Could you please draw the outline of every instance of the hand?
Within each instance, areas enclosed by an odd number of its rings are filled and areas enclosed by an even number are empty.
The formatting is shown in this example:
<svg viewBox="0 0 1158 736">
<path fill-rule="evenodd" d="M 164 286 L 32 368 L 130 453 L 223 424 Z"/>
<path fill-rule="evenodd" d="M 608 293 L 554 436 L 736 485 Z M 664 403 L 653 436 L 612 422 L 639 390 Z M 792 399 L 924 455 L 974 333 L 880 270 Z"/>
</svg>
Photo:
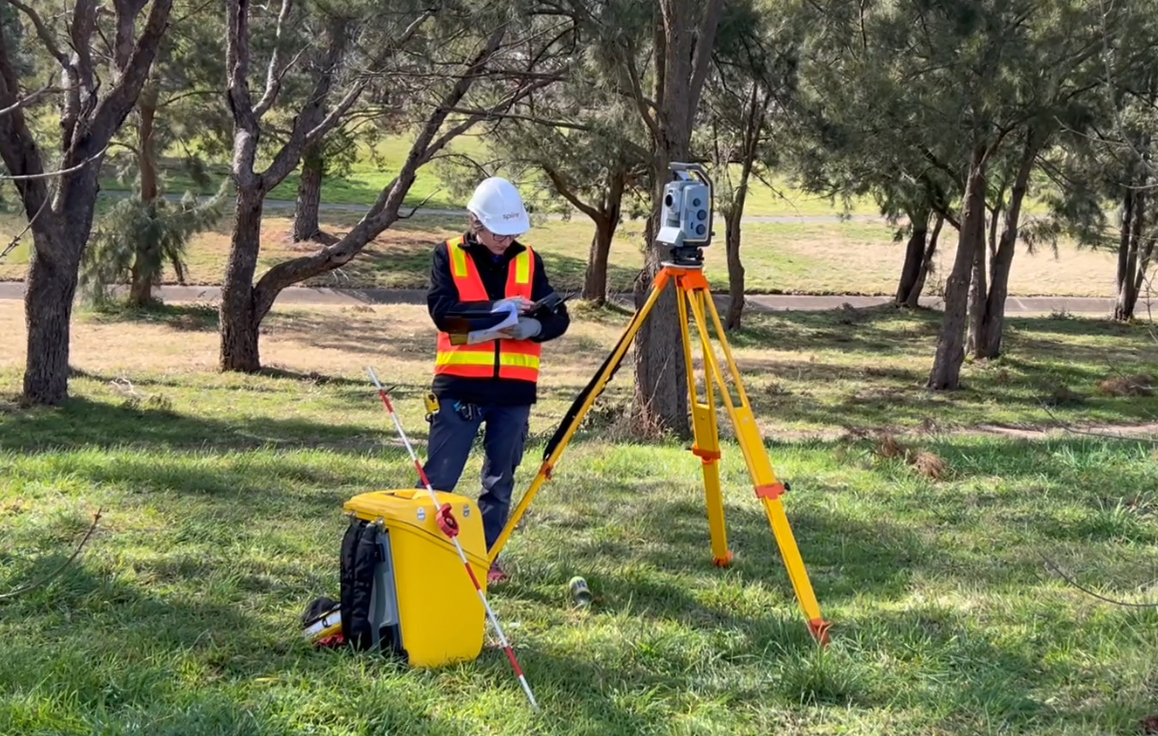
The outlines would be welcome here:
<svg viewBox="0 0 1158 736">
<path fill-rule="evenodd" d="M 516 311 L 521 314 L 527 312 L 534 307 L 534 302 L 530 301 L 525 298 L 521 297 L 505 298 L 494 303 L 494 310 L 501 310 L 505 304 L 512 304 L 516 307 Z"/>
<path fill-rule="evenodd" d="M 517 325 L 501 330 L 502 334 L 507 335 L 510 339 L 525 340 L 537 336 L 541 330 L 541 324 L 537 319 L 529 318 L 519 318 Z"/>
</svg>

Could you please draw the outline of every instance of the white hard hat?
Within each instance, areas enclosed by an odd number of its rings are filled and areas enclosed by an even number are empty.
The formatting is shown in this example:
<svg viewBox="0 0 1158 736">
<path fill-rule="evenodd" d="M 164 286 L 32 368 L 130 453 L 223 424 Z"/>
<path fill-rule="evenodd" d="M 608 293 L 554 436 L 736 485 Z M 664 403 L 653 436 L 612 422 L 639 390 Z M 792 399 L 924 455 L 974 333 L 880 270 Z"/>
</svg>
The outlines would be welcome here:
<svg viewBox="0 0 1158 736">
<path fill-rule="evenodd" d="M 466 208 L 475 215 L 487 230 L 497 235 L 520 235 L 530 230 L 530 220 L 518 191 L 508 180 L 498 177 L 492 177 L 481 182 L 475 190 Z"/>
</svg>

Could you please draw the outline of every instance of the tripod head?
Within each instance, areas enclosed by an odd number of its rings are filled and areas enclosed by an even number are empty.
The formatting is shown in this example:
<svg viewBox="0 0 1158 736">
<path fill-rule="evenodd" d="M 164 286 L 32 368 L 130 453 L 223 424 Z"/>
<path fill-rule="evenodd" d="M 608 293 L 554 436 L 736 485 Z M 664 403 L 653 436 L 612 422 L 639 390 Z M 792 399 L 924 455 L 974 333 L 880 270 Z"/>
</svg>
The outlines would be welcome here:
<svg viewBox="0 0 1158 736">
<path fill-rule="evenodd" d="M 656 237 L 657 243 L 668 246 L 671 253 L 671 265 L 682 267 L 702 267 L 703 259 L 702 248 L 710 246 L 712 236 L 713 208 L 712 183 L 703 165 L 674 162 L 668 165 L 675 179 L 665 185 L 661 209 L 660 228 Z"/>
</svg>

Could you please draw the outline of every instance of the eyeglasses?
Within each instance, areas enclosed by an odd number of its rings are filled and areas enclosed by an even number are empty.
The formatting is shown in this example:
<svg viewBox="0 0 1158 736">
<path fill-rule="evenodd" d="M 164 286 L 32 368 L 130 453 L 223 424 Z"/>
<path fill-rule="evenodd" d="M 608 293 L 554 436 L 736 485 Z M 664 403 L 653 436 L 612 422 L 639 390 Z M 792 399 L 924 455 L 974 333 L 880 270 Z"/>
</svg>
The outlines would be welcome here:
<svg viewBox="0 0 1158 736">
<path fill-rule="evenodd" d="M 485 232 L 492 238 L 496 241 L 501 242 L 508 242 L 513 241 L 519 237 L 519 234 L 513 235 L 499 235 L 492 232 L 484 229 L 483 232 Z"/>
</svg>

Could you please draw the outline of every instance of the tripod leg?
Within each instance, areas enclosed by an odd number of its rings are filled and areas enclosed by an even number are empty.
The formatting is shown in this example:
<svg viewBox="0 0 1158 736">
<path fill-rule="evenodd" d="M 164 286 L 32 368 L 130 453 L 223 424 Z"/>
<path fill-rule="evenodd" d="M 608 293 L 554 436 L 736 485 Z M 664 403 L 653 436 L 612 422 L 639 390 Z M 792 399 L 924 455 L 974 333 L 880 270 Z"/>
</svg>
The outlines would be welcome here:
<svg viewBox="0 0 1158 736">
<path fill-rule="evenodd" d="M 598 397 L 619 367 L 628 348 L 659 298 L 669 279 L 666 271 L 660 271 L 656 276 L 649 298 L 628 323 L 602 369 L 590 383 L 583 401 L 558 442 L 544 460 L 530 486 L 510 515 L 502 531 L 488 553 L 488 562 L 494 562 L 544 482 L 549 479 L 555 466 L 578 428 Z"/>
<path fill-rule="evenodd" d="M 706 346 L 710 344 L 704 316 L 706 302 L 732 378 L 740 400 L 739 406 L 735 405 L 713 350 L 705 350 L 705 366 L 715 378 L 722 393 L 758 497 L 764 508 L 800 605 L 806 617 L 811 634 L 822 644 L 828 643 L 828 631 L 831 624 L 823 620 L 815 595 L 780 498 L 786 489 L 776 477 L 767 454 L 737 367 L 727 342 L 717 310 L 709 292 L 703 289 L 695 291 L 690 301 L 698 324 L 702 343 Z"/>
<path fill-rule="evenodd" d="M 704 378 L 704 402 L 700 401 L 696 384 L 696 377 L 693 363 L 687 306 L 683 297 L 692 298 L 692 294 L 676 281 L 681 295 L 678 301 L 680 326 L 685 357 L 689 396 L 693 421 L 694 441 L 692 452 L 701 459 L 705 494 L 705 500 L 709 524 L 713 562 L 716 566 L 725 567 L 731 563 L 733 556 L 728 547 L 719 469 L 720 451 L 716 412 L 711 376 L 705 371 Z M 707 345 L 701 345 L 701 353 L 706 363 Z"/>
</svg>

